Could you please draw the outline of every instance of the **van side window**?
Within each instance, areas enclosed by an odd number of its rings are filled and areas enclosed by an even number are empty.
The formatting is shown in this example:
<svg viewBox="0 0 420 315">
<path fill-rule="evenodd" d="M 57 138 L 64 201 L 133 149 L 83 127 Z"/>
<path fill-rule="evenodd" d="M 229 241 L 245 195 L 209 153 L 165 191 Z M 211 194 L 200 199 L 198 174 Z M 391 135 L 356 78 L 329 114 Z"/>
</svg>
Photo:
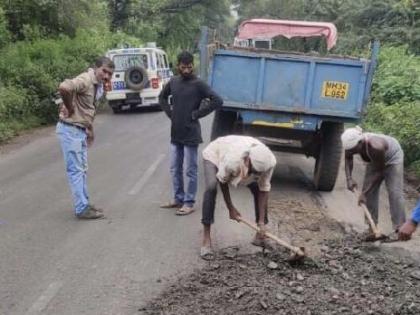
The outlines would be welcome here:
<svg viewBox="0 0 420 315">
<path fill-rule="evenodd" d="M 164 61 L 164 66 L 165 68 L 169 68 L 168 61 L 167 60 L 167 56 L 165 55 L 163 55 Z"/>
<path fill-rule="evenodd" d="M 162 55 L 160 54 L 156 54 L 157 60 L 157 68 L 159 69 L 163 68 Z"/>
<path fill-rule="evenodd" d="M 153 53 L 149 51 L 148 52 L 149 58 L 151 67 L 149 67 L 153 70 L 157 69 L 156 68 L 156 63 L 153 57 Z"/>
</svg>

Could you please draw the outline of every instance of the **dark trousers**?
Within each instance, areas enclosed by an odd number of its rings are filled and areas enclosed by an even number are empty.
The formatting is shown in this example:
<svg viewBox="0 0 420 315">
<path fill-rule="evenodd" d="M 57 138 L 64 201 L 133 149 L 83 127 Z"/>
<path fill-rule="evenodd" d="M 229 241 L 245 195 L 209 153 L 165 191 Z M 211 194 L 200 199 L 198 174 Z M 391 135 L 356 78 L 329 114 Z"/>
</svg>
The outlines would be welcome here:
<svg viewBox="0 0 420 315">
<path fill-rule="evenodd" d="M 205 160 L 203 161 L 204 173 L 205 189 L 203 198 L 202 215 L 202 224 L 209 225 L 214 223 L 214 219 L 215 205 L 217 193 L 217 187 L 218 183 L 216 175 L 218 171 L 217 167 L 209 161 Z M 258 198 L 259 188 L 257 183 L 253 182 L 247 186 L 250 190 L 254 199 L 255 219 L 257 223 L 259 221 L 258 202 Z M 268 222 L 268 218 L 267 214 L 268 212 L 266 206 L 265 216 L 264 220 L 266 225 Z"/>
<path fill-rule="evenodd" d="M 405 212 L 405 203 L 403 187 L 404 183 L 404 165 L 401 163 L 387 166 L 384 179 L 386 187 L 387 187 L 392 224 L 394 229 L 404 223 L 406 219 Z M 366 205 L 375 223 L 378 224 L 378 216 L 379 198 L 380 188 L 382 181 L 379 181 L 366 196 L 367 201 Z M 363 188 L 365 190 L 370 183 L 376 171 L 369 162 L 369 164 L 367 164 Z"/>
</svg>

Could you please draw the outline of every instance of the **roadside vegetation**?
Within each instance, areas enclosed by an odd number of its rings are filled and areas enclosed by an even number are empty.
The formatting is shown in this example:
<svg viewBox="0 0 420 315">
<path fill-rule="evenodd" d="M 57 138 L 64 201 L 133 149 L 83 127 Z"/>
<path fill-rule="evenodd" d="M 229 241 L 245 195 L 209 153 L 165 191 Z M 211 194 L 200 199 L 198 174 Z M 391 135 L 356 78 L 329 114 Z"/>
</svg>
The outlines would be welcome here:
<svg viewBox="0 0 420 315">
<path fill-rule="evenodd" d="M 373 38 L 381 41 L 381 51 L 378 68 L 375 76 L 370 106 L 363 124 L 366 129 L 383 132 L 397 137 L 403 146 L 406 156 L 406 165 L 420 174 L 420 3 L 414 0 L 205 0 L 70 0 L 24 0 L 18 1 L 0 0 L 0 143 L 18 134 L 22 130 L 54 122 L 56 118 L 56 107 L 52 101 L 58 83 L 65 78 L 74 76 L 88 66 L 90 62 L 110 48 L 139 45 L 153 41 L 166 50 L 172 62 L 181 49 L 195 50 L 201 25 L 207 25 L 216 30 L 223 41 L 231 40 L 238 23 L 244 19 L 257 17 L 266 18 L 299 19 L 318 21 L 330 21 L 336 24 L 339 32 L 339 41 L 333 53 L 351 55 L 368 55 L 369 43 Z M 319 43 L 304 49 L 316 49 Z"/>
</svg>

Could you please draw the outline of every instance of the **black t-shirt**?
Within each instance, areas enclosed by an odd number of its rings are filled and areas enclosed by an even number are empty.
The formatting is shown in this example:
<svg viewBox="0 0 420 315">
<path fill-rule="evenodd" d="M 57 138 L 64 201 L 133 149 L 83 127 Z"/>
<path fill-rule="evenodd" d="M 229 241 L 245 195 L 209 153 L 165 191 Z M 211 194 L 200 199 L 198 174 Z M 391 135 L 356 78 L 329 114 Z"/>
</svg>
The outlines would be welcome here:
<svg viewBox="0 0 420 315">
<path fill-rule="evenodd" d="M 200 122 L 199 124 L 199 118 L 206 116 L 214 110 L 222 106 L 223 100 L 203 81 L 195 76 L 189 78 L 185 78 L 179 75 L 172 78 L 165 86 L 159 96 L 159 103 L 160 105 L 172 122 L 171 129 L 171 142 L 175 144 L 191 145 L 197 145 L 202 142 Z M 168 97 L 172 95 L 172 107 L 168 103 Z M 208 102 L 201 102 L 207 98 Z"/>
</svg>

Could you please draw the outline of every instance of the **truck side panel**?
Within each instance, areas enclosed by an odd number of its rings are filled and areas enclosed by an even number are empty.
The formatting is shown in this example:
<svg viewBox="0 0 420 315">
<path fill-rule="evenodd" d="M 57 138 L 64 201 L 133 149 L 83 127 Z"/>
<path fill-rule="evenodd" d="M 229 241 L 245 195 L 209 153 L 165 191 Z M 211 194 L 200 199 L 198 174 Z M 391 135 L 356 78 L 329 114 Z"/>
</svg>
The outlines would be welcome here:
<svg viewBox="0 0 420 315">
<path fill-rule="evenodd" d="M 369 62 L 368 60 L 348 59 L 317 58 L 306 56 L 259 55 L 250 53 L 244 53 L 222 50 L 215 52 L 212 64 L 210 79 L 210 85 L 224 98 L 226 107 L 299 113 L 359 119 L 363 106 Z"/>
</svg>

